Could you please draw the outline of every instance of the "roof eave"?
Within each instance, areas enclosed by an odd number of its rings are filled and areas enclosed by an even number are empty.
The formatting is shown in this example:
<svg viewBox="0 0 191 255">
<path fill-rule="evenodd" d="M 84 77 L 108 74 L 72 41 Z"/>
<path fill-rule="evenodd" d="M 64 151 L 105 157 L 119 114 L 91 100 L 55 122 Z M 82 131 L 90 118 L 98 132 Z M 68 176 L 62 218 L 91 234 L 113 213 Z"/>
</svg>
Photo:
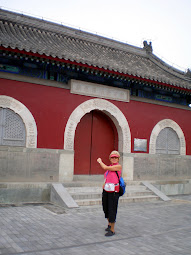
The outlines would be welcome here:
<svg viewBox="0 0 191 255">
<path fill-rule="evenodd" d="M 83 63 L 68 59 L 61 58 L 50 56 L 43 54 L 35 53 L 30 51 L 28 52 L 24 50 L 14 49 L 16 48 L 13 49 L 9 47 L 6 48 L 2 46 L 0 46 L 0 50 L 3 51 L 11 52 L 16 55 L 34 58 L 34 60 L 43 61 L 54 63 L 61 64 L 61 65 L 66 64 L 70 66 L 75 66 L 85 70 L 89 69 L 95 71 L 93 72 L 105 73 L 103 74 L 113 75 L 113 77 L 120 77 L 124 79 L 130 80 L 134 80 L 138 82 L 142 82 L 146 84 L 153 84 L 151 85 L 163 89 L 165 88 L 175 90 L 180 92 L 185 93 L 191 94 L 191 89 L 186 88 L 177 86 L 153 79 L 143 77 L 127 73 L 120 72 L 116 70 L 112 70 L 101 67 L 90 65 L 86 63 Z"/>
</svg>

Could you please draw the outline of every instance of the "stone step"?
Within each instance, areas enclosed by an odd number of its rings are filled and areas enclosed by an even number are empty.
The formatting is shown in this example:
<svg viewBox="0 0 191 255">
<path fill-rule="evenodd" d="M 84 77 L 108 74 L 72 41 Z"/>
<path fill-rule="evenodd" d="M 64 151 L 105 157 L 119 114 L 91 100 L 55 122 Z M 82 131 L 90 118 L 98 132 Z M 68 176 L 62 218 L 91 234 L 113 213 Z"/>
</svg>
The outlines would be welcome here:
<svg viewBox="0 0 191 255">
<path fill-rule="evenodd" d="M 148 190 L 142 190 L 144 191 L 138 190 L 133 190 L 135 191 L 131 190 L 133 191 L 126 191 L 124 195 L 122 196 L 125 197 L 140 196 L 145 196 L 154 194 L 150 191 Z"/>
<path fill-rule="evenodd" d="M 77 200 L 90 199 L 101 199 L 102 194 L 99 192 L 95 192 L 93 193 L 70 193 L 70 194 L 75 201 Z"/>
<path fill-rule="evenodd" d="M 92 199 L 101 198 L 102 196 L 102 189 L 101 191 L 91 192 L 85 193 L 87 192 L 78 192 L 80 193 L 74 192 L 70 192 L 70 194 L 74 200 L 85 199 Z M 153 193 L 148 190 L 143 190 L 145 191 L 134 191 L 128 192 L 128 191 L 122 196 L 125 197 L 142 196 L 144 196 L 153 195 L 151 194 Z"/>
<path fill-rule="evenodd" d="M 101 181 L 97 181 L 89 180 L 85 181 L 79 180 L 81 181 L 74 181 L 70 183 L 65 183 L 63 184 L 65 188 L 70 195 L 79 206 L 84 206 L 101 205 L 102 203 L 102 190 L 103 182 Z M 144 201 L 150 201 L 159 199 L 159 197 L 154 195 L 152 191 L 149 190 L 146 186 L 141 184 L 141 182 L 129 181 L 127 184 L 126 189 L 126 193 L 119 199 L 119 203 L 133 202 Z"/>
<path fill-rule="evenodd" d="M 76 187 L 78 186 L 69 187 L 65 187 L 66 190 L 70 193 L 89 193 L 98 192 L 102 192 L 102 185 L 100 186 L 95 186 L 91 185 L 93 186 L 84 186 Z M 144 186 L 142 185 L 136 186 L 126 186 L 126 192 L 143 191 L 147 190 L 148 189 Z"/>
<path fill-rule="evenodd" d="M 77 193 L 89 193 L 100 192 L 101 194 L 102 190 L 102 187 L 68 187 L 70 188 L 65 188 L 70 194 Z"/>
<path fill-rule="evenodd" d="M 74 175 L 72 183 L 86 183 L 90 182 L 88 183 L 98 182 L 102 183 L 104 182 L 104 178 L 102 173 L 101 175 Z M 141 183 L 141 181 L 131 181 L 129 180 L 124 182 L 128 183 L 126 184 L 129 185 L 140 185 Z M 69 183 L 68 181 L 67 183 Z"/>
<path fill-rule="evenodd" d="M 147 190 L 147 187 L 143 186 L 144 185 L 141 185 L 137 186 L 126 186 L 126 192 L 140 191 L 145 192 L 143 191 Z"/>
<path fill-rule="evenodd" d="M 103 183 L 103 181 L 98 181 L 100 182 L 96 181 L 88 181 L 86 182 L 82 181 L 84 182 L 80 181 L 74 181 L 72 182 L 67 182 L 63 183 L 63 184 L 65 188 L 76 187 L 102 187 Z"/>
<path fill-rule="evenodd" d="M 65 188 L 72 187 L 87 187 L 98 186 L 102 187 L 104 181 L 102 177 L 102 180 L 100 181 L 77 181 L 67 182 L 63 183 L 63 184 Z M 141 182 L 139 181 L 126 181 L 126 183 L 127 187 L 132 186 L 141 186 Z M 143 184 L 142 186 L 144 187 Z"/>
<path fill-rule="evenodd" d="M 142 202 L 147 201 L 154 201 L 159 200 L 159 197 L 154 195 L 150 195 L 148 196 L 141 196 L 125 197 L 120 197 L 119 202 L 120 203 L 139 202 L 142 201 Z M 75 200 L 76 203 L 80 206 L 85 206 L 96 205 L 100 205 L 102 204 L 102 200 L 99 198 L 95 199 L 83 199 Z"/>
<path fill-rule="evenodd" d="M 140 196 L 132 196 L 126 197 L 124 196 L 119 199 L 119 203 L 134 202 L 138 202 L 153 201 L 160 200 L 160 198 L 158 196 L 154 195 L 151 193 L 150 195 Z"/>
</svg>

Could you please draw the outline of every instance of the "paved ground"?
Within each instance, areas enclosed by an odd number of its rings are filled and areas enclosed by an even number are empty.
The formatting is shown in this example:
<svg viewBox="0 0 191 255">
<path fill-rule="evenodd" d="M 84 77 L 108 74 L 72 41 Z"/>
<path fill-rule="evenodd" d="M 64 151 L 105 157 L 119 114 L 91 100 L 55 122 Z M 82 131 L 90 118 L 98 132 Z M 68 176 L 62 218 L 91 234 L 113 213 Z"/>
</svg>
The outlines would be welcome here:
<svg viewBox="0 0 191 255">
<path fill-rule="evenodd" d="M 72 255 L 76 254 L 83 255 L 113 254 L 136 255 L 191 255 L 191 196 L 181 196 L 170 202 L 155 202 L 133 203 L 127 204 L 119 207 L 116 229 L 116 235 L 111 237 L 105 237 L 105 228 L 107 224 L 100 207 L 67 210 L 63 210 L 49 205 L 34 205 L 10 207 L 0 207 L 0 254 L 12 254 L 16 255 L 20 254 L 33 255 Z"/>
</svg>

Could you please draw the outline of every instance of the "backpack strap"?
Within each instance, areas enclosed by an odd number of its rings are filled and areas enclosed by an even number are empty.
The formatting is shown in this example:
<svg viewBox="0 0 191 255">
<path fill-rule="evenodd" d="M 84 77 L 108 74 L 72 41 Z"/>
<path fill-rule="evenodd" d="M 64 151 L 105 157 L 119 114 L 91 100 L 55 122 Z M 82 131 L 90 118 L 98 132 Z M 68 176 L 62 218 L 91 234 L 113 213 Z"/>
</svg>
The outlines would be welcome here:
<svg viewBox="0 0 191 255">
<path fill-rule="evenodd" d="M 120 179 L 117 171 L 115 171 L 118 177 L 118 178 L 120 182 Z"/>
</svg>

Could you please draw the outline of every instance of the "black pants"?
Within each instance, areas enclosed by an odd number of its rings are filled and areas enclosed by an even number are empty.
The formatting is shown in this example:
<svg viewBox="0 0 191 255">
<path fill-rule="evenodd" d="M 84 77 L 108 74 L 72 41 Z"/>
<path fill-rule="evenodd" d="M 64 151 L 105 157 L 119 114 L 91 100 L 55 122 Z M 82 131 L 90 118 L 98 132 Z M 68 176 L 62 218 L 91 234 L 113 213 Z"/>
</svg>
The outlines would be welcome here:
<svg viewBox="0 0 191 255">
<path fill-rule="evenodd" d="M 105 216 L 105 218 L 109 219 L 110 224 L 111 223 L 114 223 L 116 220 L 118 204 L 119 197 L 119 193 L 115 192 L 107 192 L 104 190 L 103 189 L 102 198 L 102 203 L 103 209 Z"/>
</svg>

